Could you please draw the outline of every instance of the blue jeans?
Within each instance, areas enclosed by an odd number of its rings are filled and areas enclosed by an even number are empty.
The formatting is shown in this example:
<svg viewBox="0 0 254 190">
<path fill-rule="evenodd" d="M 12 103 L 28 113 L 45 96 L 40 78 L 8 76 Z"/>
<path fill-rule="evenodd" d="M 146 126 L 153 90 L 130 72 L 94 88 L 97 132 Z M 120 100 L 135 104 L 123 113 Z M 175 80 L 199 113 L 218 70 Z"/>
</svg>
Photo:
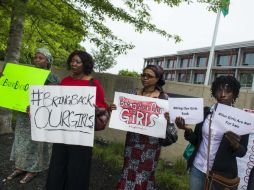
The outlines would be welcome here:
<svg viewBox="0 0 254 190">
<path fill-rule="evenodd" d="M 190 169 L 189 180 L 189 189 L 192 190 L 204 190 L 204 186 L 206 175 L 206 174 L 202 172 L 192 165 Z"/>
</svg>

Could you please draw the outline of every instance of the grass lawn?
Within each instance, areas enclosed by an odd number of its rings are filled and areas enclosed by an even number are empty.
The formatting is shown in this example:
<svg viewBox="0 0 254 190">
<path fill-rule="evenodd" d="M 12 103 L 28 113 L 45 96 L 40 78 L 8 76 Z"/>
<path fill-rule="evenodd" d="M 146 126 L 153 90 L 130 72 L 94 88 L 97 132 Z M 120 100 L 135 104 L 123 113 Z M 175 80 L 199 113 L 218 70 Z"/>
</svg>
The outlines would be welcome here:
<svg viewBox="0 0 254 190">
<path fill-rule="evenodd" d="M 183 158 L 179 158 L 173 165 L 166 162 L 162 160 L 160 160 L 156 171 L 156 181 L 159 187 L 159 189 L 168 190 L 188 190 L 188 177 L 186 169 L 186 162 Z M 122 169 L 123 159 L 123 155 L 124 145 L 110 142 L 111 143 L 103 143 L 100 141 L 95 141 L 97 142 L 94 147 L 93 152 L 93 156 L 97 159 L 99 159 L 109 166 L 113 169 L 120 170 Z"/>
</svg>

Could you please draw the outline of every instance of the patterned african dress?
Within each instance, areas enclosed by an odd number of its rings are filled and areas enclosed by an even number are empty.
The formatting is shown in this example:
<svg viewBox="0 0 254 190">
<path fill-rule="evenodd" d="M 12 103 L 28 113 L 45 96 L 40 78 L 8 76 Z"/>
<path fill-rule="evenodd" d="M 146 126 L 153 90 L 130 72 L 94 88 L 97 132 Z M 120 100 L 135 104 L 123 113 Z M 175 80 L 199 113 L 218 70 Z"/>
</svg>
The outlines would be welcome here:
<svg viewBox="0 0 254 190">
<path fill-rule="evenodd" d="M 156 190 L 155 183 L 155 172 L 158 162 L 161 150 L 161 146 L 159 142 L 159 138 L 152 137 L 135 133 L 128 132 L 126 137 L 125 148 L 124 159 L 124 163 L 122 173 L 117 185 L 117 190 Z"/>
<path fill-rule="evenodd" d="M 10 160 L 14 161 L 15 163 L 15 168 L 30 172 L 39 172 L 47 169 L 49 165 L 49 162 L 51 153 L 51 149 L 52 145 L 49 143 L 40 142 L 32 141 L 31 138 L 31 134 L 30 119 L 28 113 L 16 112 L 16 122 L 14 140 L 11 153 Z M 59 84 L 59 82 L 58 78 L 54 75 L 50 73 L 45 83 L 45 85 L 50 83 L 51 84 Z"/>
</svg>

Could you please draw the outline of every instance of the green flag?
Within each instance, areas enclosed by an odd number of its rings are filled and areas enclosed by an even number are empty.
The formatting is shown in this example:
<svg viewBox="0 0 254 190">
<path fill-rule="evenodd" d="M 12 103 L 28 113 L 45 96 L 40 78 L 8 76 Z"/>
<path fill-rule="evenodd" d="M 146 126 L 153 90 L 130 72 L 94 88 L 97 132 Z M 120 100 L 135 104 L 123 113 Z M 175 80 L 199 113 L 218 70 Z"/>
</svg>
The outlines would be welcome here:
<svg viewBox="0 0 254 190">
<path fill-rule="evenodd" d="M 228 14 L 229 10 L 229 8 L 230 0 L 223 0 L 223 4 L 222 5 L 221 10 L 224 16 L 226 16 Z"/>
</svg>

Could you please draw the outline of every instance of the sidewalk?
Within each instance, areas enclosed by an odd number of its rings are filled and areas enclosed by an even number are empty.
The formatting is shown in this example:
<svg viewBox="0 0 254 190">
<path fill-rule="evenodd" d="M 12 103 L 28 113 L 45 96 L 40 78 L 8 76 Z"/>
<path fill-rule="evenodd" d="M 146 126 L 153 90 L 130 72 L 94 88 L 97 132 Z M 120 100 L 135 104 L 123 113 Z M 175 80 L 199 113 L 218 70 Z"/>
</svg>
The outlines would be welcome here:
<svg viewBox="0 0 254 190">
<path fill-rule="evenodd" d="M 121 171 L 113 171 L 98 160 L 93 160 L 90 182 L 90 190 L 113 190 L 117 182 L 120 172 Z M 9 174 L 10 174 L 14 167 L 13 162 L 9 161 L 10 153 L 13 140 L 13 135 L 1 135 L 0 138 L 0 178 L 2 179 L 8 175 Z M 46 181 L 47 171 L 40 173 L 34 180 L 27 184 L 23 185 L 19 184 L 19 182 L 20 178 L 15 179 L 10 181 L 7 183 L 2 183 L 1 179 L 0 186 L 0 190 L 44 190 L 45 185 Z"/>
</svg>

